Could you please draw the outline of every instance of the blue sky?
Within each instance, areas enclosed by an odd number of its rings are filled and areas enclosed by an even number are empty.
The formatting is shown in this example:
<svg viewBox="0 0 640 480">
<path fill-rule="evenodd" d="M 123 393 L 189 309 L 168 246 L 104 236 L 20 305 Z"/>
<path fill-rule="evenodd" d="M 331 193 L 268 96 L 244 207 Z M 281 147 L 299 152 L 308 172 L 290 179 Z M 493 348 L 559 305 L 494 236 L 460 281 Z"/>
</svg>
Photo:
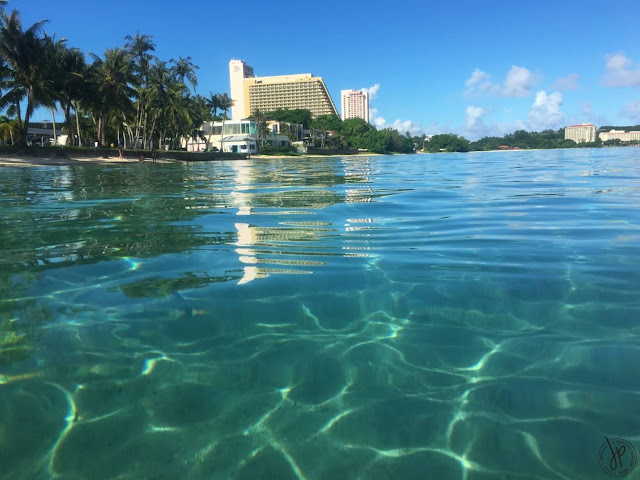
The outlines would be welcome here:
<svg viewBox="0 0 640 480">
<path fill-rule="evenodd" d="M 340 89 L 371 88 L 373 121 L 378 127 L 391 126 L 413 134 L 455 132 L 472 139 L 491 134 L 501 135 L 519 128 L 538 130 L 585 122 L 625 125 L 640 123 L 640 29 L 637 22 L 637 2 L 560 2 L 470 1 L 446 2 L 369 0 L 365 1 L 283 2 L 244 0 L 141 1 L 11 0 L 7 9 L 18 8 L 25 26 L 47 18 L 46 33 L 68 38 L 68 45 L 102 56 L 105 49 L 124 45 L 124 37 L 138 32 L 154 36 L 157 55 L 164 60 L 189 55 L 198 66 L 198 93 L 229 92 L 228 61 L 232 58 L 242 59 L 254 67 L 256 75 L 311 73 L 324 79 L 339 109 Z"/>
</svg>

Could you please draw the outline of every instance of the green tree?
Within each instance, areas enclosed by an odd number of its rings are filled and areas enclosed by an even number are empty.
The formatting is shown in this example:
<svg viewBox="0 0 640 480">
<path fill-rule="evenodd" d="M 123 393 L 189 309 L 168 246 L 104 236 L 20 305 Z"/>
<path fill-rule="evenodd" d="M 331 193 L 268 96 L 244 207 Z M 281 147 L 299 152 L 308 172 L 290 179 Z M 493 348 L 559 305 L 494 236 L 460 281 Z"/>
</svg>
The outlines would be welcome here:
<svg viewBox="0 0 640 480">
<path fill-rule="evenodd" d="M 11 119 L 6 116 L 2 115 L 0 118 L 0 138 L 6 142 L 10 140 L 11 144 L 15 144 L 15 136 L 19 131 L 17 119 Z"/>
<path fill-rule="evenodd" d="M 133 72 L 137 75 L 138 79 L 135 83 L 135 95 L 137 99 L 136 108 L 134 143 L 136 149 L 140 139 L 142 138 L 142 144 L 146 145 L 146 130 L 149 113 L 147 107 L 149 102 L 147 86 L 148 84 L 148 76 L 153 56 L 150 52 L 155 51 L 155 43 L 150 35 L 142 34 L 138 32 L 134 36 L 128 35 L 126 37 L 125 51 L 131 56 Z"/>
<path fill-rule="evenodd" d="M 227 114 L 230 108 L 234 105 L 234 101 L 229 97 L 227 93 L 220 93 L 216 95 L 218 98 L 218 106 L 223 113 L 221 133 L 220 150 L 222 152 L 224 152 L 224 125 L 227 118 Z"/>
<path fill-rule="evenodd" d="M 313 117 L 311 111 L 307 109 L 287 109 L 280 108 L 266 114 L 266 115 L 274 120 L 279 121 L 300 124 L 305 128 L 309 128 L 313 121 Z"/>
<path fill-rule="evenodd" d="M 252 112 L 250 117 L 256 121 L 257 125 L 257 130 L 258 138 L 260 141 L 260 150 L 262 151 L 264 147 L 264 142 L 266 137 L 270 136 L 271 132 L 269 128 L 268 116 L 262 112 L 258 108 Z"/>
<path fill-rule="evenodd" d="M 175 64 L 171 68 L 171 73 L 174 78 L 181 83 L 186 85 L 185 80 L 191 85 L 195 93 L 195 89 L 198 83 L 195 71 L 200 68 L 192 62 L 190 56 L 185 58 L 179 56 L 177 60 L 171 59 L 171 63 Z"/>
<path fill-rule="evenodd" d="M 317 117 L 313 120 L 312 124 L 314 128 L 326 131 L 335 131 L 340 132 L 342 124 L 342 122 L 338 116 L 334 114 L 328 115 L 322 115 Z"/>
<path fill-rule="evenodd" d="M 149 103 L 148 108 L 151 119 L 149 134 L 147 138 L 148 144 L 144 147 L 149 148 L 156 134 L 156 129 L 159 125 L 165 133 L 167 128 L 171 126 L 176 130 L 180 130 L 180 124 L 188 124 L 189 122 L 186 104 L 183 100 L 187 89 L 183 82 L 176 80 L 165 62 L 157 60 L 155 64 L 149 69 L 148 84 L 148 97 Z M 163 135 L 160 135 L 161 142 Z M 154 145 L 158 146 L 159 142 Z"/>
<path fill-rule="evenodd" d="M 443 151 L 450 152 L 468 152 L 470 148 L 469 145 L 469 141 L 463 137 L 453 134 L 442 134 L 440 135 L 434 135 L 425 147 L 428 152 L 434 153 Z"/>
<path fill-rule="evenodd" d="M 103 146 L 107 145 L 106 129 L 110 120 L 115 119 L 121 123 L 134 112 L 134 107 L 131 99 L 136 92 L 133 86 L 137 84 L 137 79 L 133 72 L 132 58 L 126 50 L 118 48 L 105 50 L 104 60 L 93 54 L 94 61 L 89 72 L 90 80 L 94 85 L 93 96 L 87 101 L 90 103 L 99 143 Z"/>
<path fill-rule="evenodd" d="M 46 62 L 45 42 L 42 36 L 42 29 L 45 22 L 37 22 L 27 29 L 23 30 L 19 14 L 16 9 L 8 16 L 3 9 L 0 13 L 2 17 L 2 27 L 0 31 L 0 56 L 5 62 L 7 67 L 5 71 L 6 76 L 7 92 L 0 99 L 0 108 L 5 108 L 14 105 L 19 121 L 21 143 L 26 146 L 29 122 L 35 108 L 49 101 L 51 93 L 47 74 L 48 66 Z M 20 102 L 26 98 L 26 106 L 23 121 L 21 117 L 21 111 Z"/>
<path fill-rule="evenodd" d="M 55 56 L 59 68 L 55 77 L 55 81 L 58 101 L 65 118 L 65 123 L 67 135 L 67 145 L 73 145 L 77 134 L 79 146 L 81 141 L 80 135 L 79 104 L 85 94 L 87 69 L 84 54 L 75 48 L 67 48 L 64 44 L 58 46 Z M 72 113 L 72 108 L 75 113 L 75 125 L 74 122 L 74 116 Z"/>
</svg>

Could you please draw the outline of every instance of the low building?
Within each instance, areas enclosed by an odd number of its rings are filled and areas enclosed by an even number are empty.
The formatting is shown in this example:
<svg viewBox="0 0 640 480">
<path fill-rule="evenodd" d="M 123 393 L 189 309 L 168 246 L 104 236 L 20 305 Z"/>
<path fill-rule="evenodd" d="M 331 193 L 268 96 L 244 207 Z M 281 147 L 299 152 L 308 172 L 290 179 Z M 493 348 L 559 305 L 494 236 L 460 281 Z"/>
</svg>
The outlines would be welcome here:
<svg viewBox="0 0 640 480">
<path fill-rule="evenodd" d="M 61 126 L 59 123 L 55 131 L 54 131 L 52 122 L 46 121 L 41 122 L 30 122 L 29 125 L 27 135 L 27 143 L 30 145 L 54 145 L 54 138 L 58 139 L 58 145 L 59 143 L 59 134 L 62 133 Z"/>
<path fill-rule="evenodd" d="M 587 123 L 583 124 L 570 126 L 565 127 L 565 139 L 572 140 L 577 143 L 588 142 L 596 142 L 596 127 L 594 124 Z"/>
<path fill-rule="evenodd" d="M 257 154 L 257 146 L 256 139 L 250 136 L 246 135 L 233 135 L 224 138 L 224 152 L 236 153 Z"/>
<path fill-rule="evenodd" d="M 259 133 L 258 122 L 251 119 L 243 120 L 225 120 L 223 133 L 223 121 L 205 122 L 200 129 L 200 135 L 183 141 L 183 146 L 189 152 L 201 152 L 209 150 L 236 153 L 243 153 L 254 154 L 258 153 L 258 145 L 270 145 L 276 147 L 287 147 L 292 145 L 292 141 L 298 141 L 302 139 L 302 126 L 283 122 L 269 122 L 269 133 L 262 137 Z"/>
<path fill-rule="evenodd" d="M 631 131 L 617 130 L 613 129 L 607 132 L 600 132 L 599 137 L 601 141 L 605 142 L 609 140 L 619 140 L 622 142 L 640 141 L 640 131 Z"/>
</svg>

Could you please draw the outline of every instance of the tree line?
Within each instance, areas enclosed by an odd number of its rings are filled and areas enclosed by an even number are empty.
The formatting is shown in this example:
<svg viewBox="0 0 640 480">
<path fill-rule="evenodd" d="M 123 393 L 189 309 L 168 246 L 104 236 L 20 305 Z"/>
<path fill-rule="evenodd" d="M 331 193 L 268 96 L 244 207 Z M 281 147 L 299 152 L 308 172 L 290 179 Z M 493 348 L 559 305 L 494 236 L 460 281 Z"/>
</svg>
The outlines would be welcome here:
<svg viewBox="0 0 640 480">
<path fill-rule="evenodd" d="M 603 142 L 598 138 L 593 142 L 584 142 L 578 143 L 564 138 L 564 127 L 557 130 L 548 129 L 538 132 L 528 132 L 524 130 L 517 130 L 512 133 L 506 134 L 501 137 L 495 136 L 487 136 L 475 141 L 471 142 L 461 136 L 450 134 L 435 135 L 430 138 L 425 136 L 421 139 L 415 138 L 416 142 L 424 146 L 424 151 L 432 153 L 443 152 L 455 152 L 484 151 L 504 149 L 545 149 L 568 148 L 587 148 L 624 145 L 620 140 L 610 140 Z M 609 129 L 624 129 L 629 130 L 640 129 L 636 127 L 605 127 Z M 634 145 L 640 142 L 629 142 Z"/>
<path fill-rule="evenodd" d="M 414 139 L 408 134 L 400 134 L 397 130 L 389 128 L 379 130 L 361 118 L 353 118 L 342 121 L 338 115 L 322 115 L 314 118 L 308 109 L 278 109 L 271 112 L 254 112 L 252 117 L 258 120 L 259 126 L 258 131 L 262 131 L 261 122 L 272 120 L 294 123 L 303 125 L 304 129 L 308 130 L 316 147 L 325 148 L 338 148 L 363 149 L 377 153 L 395 152 L 402 153 L 409 153 L 415 150 Z"/>
<path fill-rule="evenodd" d="M 165 61 L 154 55 L 156 46 L 151 36 L 139 33 L 125 37 L 123 46 L 106 49 L 102 56 L 92 53 L 87 56 L 78 48 L 69 46 L 66 39 L 48 35 L 44 29 L 47 21 L 41 21 L 24 28 L 18 10 L 5 11 L 7 0 L 0 0 L 0 109 L 7 114 L 0 117 L 0 138 L 13 143 L 27 145 L 29 124 L 36 108 L 48 108 L 51 112 L 60 111 L 64 116 L 64 130 L 67 135 L 67 145 L 92 144 L 96 141 L 102 146 L 124 142 L 134 148 L 148 148 L 167 144 L 173 148 L 179 147 L 182 138 L 205 138 L 201 128 L 205 121 L 216 119 L 219 111 L 224 119 L 233 103 L 226 93 L 211 93 L 206 97 L 195 93 L 198 67 L 189 56 Z"/>
</svg>

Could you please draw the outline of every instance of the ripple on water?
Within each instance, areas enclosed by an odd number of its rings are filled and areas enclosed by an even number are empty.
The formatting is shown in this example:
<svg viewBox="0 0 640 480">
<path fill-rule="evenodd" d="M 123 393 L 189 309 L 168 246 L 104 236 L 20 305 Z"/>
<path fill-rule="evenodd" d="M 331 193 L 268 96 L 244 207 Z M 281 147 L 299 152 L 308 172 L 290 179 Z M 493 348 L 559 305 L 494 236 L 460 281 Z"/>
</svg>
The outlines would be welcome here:
<svg viewBox="0 0 640 480">
<path fill-rule="evenodd" d="M 118 478 L 461 478 L 479 480 L 498 478 L 541 479 L 597 478 L 602 475 L 596 457 L 605 435 L 625 438 L 638 447 L 638 323 L 640 195 L 634 149 L 552 151 L 248 161 L 193 164 L 94 165 L 4 170 L 0 183 L 0 448 L 1 478 L 33 479 Z"/>
</svg>

